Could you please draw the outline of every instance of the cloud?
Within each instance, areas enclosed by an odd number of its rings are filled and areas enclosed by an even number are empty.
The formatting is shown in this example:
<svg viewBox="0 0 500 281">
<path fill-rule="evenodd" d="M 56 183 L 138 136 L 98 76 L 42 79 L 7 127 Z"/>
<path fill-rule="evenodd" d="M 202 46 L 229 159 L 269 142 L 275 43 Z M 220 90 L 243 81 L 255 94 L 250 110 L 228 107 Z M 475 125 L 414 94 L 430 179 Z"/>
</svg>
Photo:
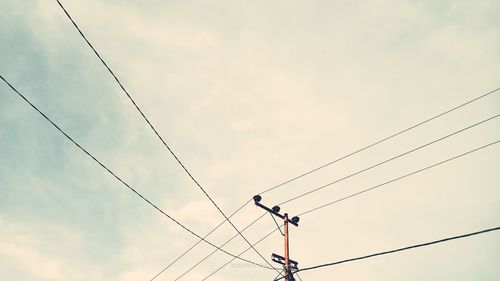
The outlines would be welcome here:
<svg viewBox="0 0 500 281">
<path fill-rule="evenodd" d="M 192 201 L 188 202 L 178 209 L 171 211 L 178 217 L 180 221 L 183 221 L 191 225 L 194 223 L 201 223 L 204 227 L 209 228 L 212 226 L 216 225 L 223 219 L 214 207 L 210 201 L 203 199 L 204 200 Z"/>
<path fill-rule="evenodd" d="M 77 233 L 73 230 L 59 225 L 43 223 L 22 224 L 9 221 L 0 216 L 0 255 L 1 263 L 6 264 L 13 264 L 19 271 L 3 272 L 5 278 L 21 280 L 18 276 L 30 280 L 67 280 L 68 276 L 73 280 L 84 280 L 84 272 L 76 270 L 74 262 L 78 258 L 74 256 L 79 250 L 81 243 Z"/>
<path fill-rule="evenodd" d="M 498 85 L 498 1 L 372 1 L 364 3 L 353 1 L 273 1 L 232 2 L 118 1 L 64 1 L 71 13 L 169 144 L 219 205 L 229 213 L 259 191 L 336 158 L 480 94 L 484 90 Z M 198 240 L 152 209 L 58 135 L 2 86 L 0 97 L 0 192 L 1 198 L 0 251 L 3 279 L 13 280 L 27 268 L 25 280 L 137 280 L 147 279 Z M 80 142 L 140 192 L 201 235 L 223 220 L 221 216 L 162 146 L 53 1 L 6 1 L 0 25 L 2 74 L 14 78 L 17 85 Z M 498 209 L 498 150 L 491 150 L 450 166 L 338 206 L 301 220 L 301 227 L 293 232 L 293 256 L 305 265 L 379 249 L 466 228 L 493 223 Z M 330 181 L 446 132 L 499 110 L 498 97 L 491 97 L 420 129 L 266 195 L 265 200 L 271 204 Z M 424 279 L 414 271 L 415 260 L 428 262 L 424 275 L 429 280 L 433 276 L 452 276 L 463 263 L 472 267 L 459 278 L 497 275 L 495 267 L 480 266 L 496 260 L 495 241 L 479 245 L 482 262 L 459 260 L 440 273 L 430 265 L 441 260 L 433 253 L 397 261 L 372 263 L 358 271 L 356 267 L 311 273 L 309 279 L 340 278 L 353 280 Z M 291 213 L 326 202 L 435 159 L 496 137 L 496 122 L 464 137 L 340 185 L 334 189 L 283 207 Z M 166 274 L 165 280 L 181 273 L 213 249 L 203 243 Z M 218 274 L 212 280 L 252 280 L 274 277 L 264 271 L 227 270 Z M 197 280 L 213 270 L 227 258 L 219 253 L 185 279 Z M 269 218 L 245 233 L 253 242 L 274 225 Z M 273 236 L 258 247 L 265 255 L 281 250 L 281 237 Z M 255 217 L 256 209 L 248 207 L 233 219 L 238 227 Z M 210 238 L 218 245 L 235 232 L 227 224 Z M 236 253 L 246 246 L 239 238 L 227 247 Z M 477 244 L 447 252 L 454 259 L 459 251 L 470 252 Z"/>
<path fill-rule="evenodd" d="M 64 265 L 60 261 L 43 255 L 29 248 L 23 246 L 11 244 L 2 240 L 0 243 L 0 253 L 7 259 L 14 259 L 16 263 L 19 263 L 21 267 L 25 269 L 29 274 L 38 279 L 63 280 L 62 270 Z"/>
</svg>

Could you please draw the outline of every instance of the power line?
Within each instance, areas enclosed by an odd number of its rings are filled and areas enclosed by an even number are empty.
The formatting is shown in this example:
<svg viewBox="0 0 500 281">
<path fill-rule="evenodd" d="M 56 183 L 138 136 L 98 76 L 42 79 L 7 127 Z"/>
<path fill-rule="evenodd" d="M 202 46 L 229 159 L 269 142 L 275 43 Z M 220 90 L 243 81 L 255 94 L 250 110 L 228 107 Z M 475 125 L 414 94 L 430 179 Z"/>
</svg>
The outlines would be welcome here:
<svg viewBox="0 0 500 281">
<path fill-rule="evenodd" d="M 205 238 L 215 231 L 217 229 L 224 223 L 228 221 L 235 230 L 240 234 L 240 232 L 229 219 L 233 215 L 227 217 L 193 176 L 163 139 L 158 132 L 139 107 L 125 88 L 121 82 L 90 42 L 59 0 L 56 0 L 59 5 L 82 37 L 86 42 L 113 77 L 123 91 L 150 127 L 168 150 L 189 176 L 209 199 L 216 207 L 226 219 L 217 226 L 204 237 Z M 323 165 L 272 187 L 260 193 L 263 194 L 280 187 L 333 164 L 346 158 L 354 155 L 374 146 L 384 142 L 408 131 L 418 127 L 433 120 L 449 113 L 500 90 L 500 87 L 494 90 L 464 103 L 432 117 L 394 134 L 355 151 Z M 200 243 L 200 240 L 184 252 L 170 264 L 159 273 L 160 274 L 167 269 L 184 256 Z M 245 202 L 238 210 L 245 206 L 250 202 Z M 251 245 L 247 239 L 242 236 L 245 241 Z M 255 249 L 254 250 L 263 258 L 261 254 Z M 156 275 L 153 279 L 157 277 Z"/>
<path fill-rule="evenodd" d="M 179 280 L 187 274 L 193 270 L 199 265 L 216 253 L 216 251 L 212 251 L 209 255 L 205 256 L 204 258 L 199 261 L 194 265 L 184 272 L 179 276 L 175 279 L 175 281 Z M 266 215 L 265 213 L 259 217 L 246 226 L 242 231 L 244 231 L 250 227 Z M 239 235 L 234 235 L 231 239 L 228 240 L 223 244 L 220 246 L 223 247 Z M 281 273 L 277 274 L 280 275 Z M 256 245 L 251 245 L 254 246 Z"/>
<path fill-rule="evenodd" d="M 280 277 L 281 274 L 282 276 L 283 271 L 284 273 L 284 268 L 280 273 L 279 275 L 278 273 L 278 277 L 277 275 L 274 279 L 276 279 Z"/>
<path fill-rule="evenodd" d="M 103 168 L 117 180 L 125 186 L 131 191 L 155 209 L 163 215 L 194 236 L 200 239 L 211 246 L 224 253 L 234 258 L 237 258 L 243 261 L 262 267 L 277 270 L 273 267 L 268 267 L 239 257 L 226 251 L 200 236 L 182 224 L 164 211 L 145 197 L 130 185 L 112 171 L 92 154 L 81 145 L 77 142 L 67 133 L 62 129 L 44 113 L 23 95 L 0 74 L 0 79 L 2 79 L 8 86 L 12 90 L 35 110 L 46 120 L 86 155 L 96 162 L 99 166 Z"/>
<path fill-rule="evenodd" d="M 488 232 L 499 231 L 500 227 L 496 227 L 483 230 L 456 236 L 441 239 L 429 242 L 418 244 L 413 245 L 391 250 L 386 251 L 349 259 L 328 263 L 318 265 L 300 269 L 296 272 L 308 271 L 325 267 L 328 267 L 350 262 L 352 262 L 379 256 L 405 251 L 418 248 L 425 247 L 450 241 L 488 233 Z M 274 280 L 279 280 L 283 278 L 281 278 Z"/>
<path fill-rule="evenodd" d="M 112 76 L 117 83 L 121 89 L 126 95 L 130 101 L 140 114 L 145 121 L 149 126 L 165 147 L 175 159 L 182 168 L 191 179 L 211 202 L 222 215 L 227 222 L 231 225 L 247 244 L 251 246 L 252 244 L 244 237 L 240 231 L 232 222 L 229 218 L 195 178 L 179 158 L 170 147 L 152 124 L 145 114 L 138 105 L 123 85 L 120 80 L 111 69 L 99 53 L 90 42 L 62 4 L 59 0 L 56 0 L 60 7 L 84 40 Z M 261 253 L 256 250 L 258 249 L 252 248 L 271 268 L 274 268 Z"/>
<path fill-rule="evenodd" d="M 441 141 L 451 137 L 465 131 L 473 128 L 480 125 L 499 117 L 500 113 L 490 117 L 466 127 L 453 132 L 442 137 L 434 140 L 402 153 L 378 163 L 356 172 L 321 186 L 291 198 L 280 203 L 277 205 L 282 205 L 298 199 L 316 192 L 357 175 L 365 172 L 382 165 L 395 160 L 409 154 Z"/>
<path fill-rule="evenodd" d="M 154 280 L 167 270 L 183 257 L 187 254 L 193 249 L 200 243 L 204 240 L 199 239 L 195 244 L 194 244 L 175 259 L 170 263 L 154 276 L 150 279 L 150 281 Z M 203 237 L 205 239 L 215 231 L 227 221 L 225 220 L 224 220 L 209 232 Z M 250 199 L 243 205 L 230 215 L 229 217 L 233 216 L 242 209 L 249 203 L 253 200 L 251 199 Z M 232 239 L 227 241 L 224 244 L 228 243 L 233 239 L 239 235 L 237 234 L 230 238 Z M 247 227 L 241 231 L 244 231 L 248 226 Z"/>
<path fill-rule="evenodd" d="M 203 277 L 202 281 L 206 280 L 224 268 L 228 265 L 235 260 L 234 256 L 233 258 L 217 269 L 204 278 Z M 264 240 L 277 231 L 277 229 L 273 229 L 273 230 L 264 236 L 259 240 L 253 244 L 254 246 L 257 245 Z M 244 254 L 249 250 L 251 249 L 250 247 L 238 254 L 238 256 L 240 256 Z M 266 214 L 265 212 L 264 215 Z"/>
<path fill-rule="evenodd" d="M 396 156 L 383 161 L 354 173 L 347 176 L 334 181 L 300 195 L 287 200 L 277 205 L 282 205 L 300 198 L 329 186 L 330 186 L 344 180 L 360 174 L 381 165 L 394 160 L 408 154 L 428 146 L 460 133 L 480 125 L 492 120 L 500 116 L 500 113 L 491 117 L 485 119 L 446 135 L 442 137 L 415 148 L 403 153 Z M 391 182 L 396 181 L 439 165 L 452 160 L 463 156 L 471 152 L 466 153 L 436 164 L 430 166 L 409 174 L 400 177 L 388 182 L 367 189 L 361 192 L 356 193 L 334 201 L 308 211 L 298 214 L 300 216 L 325 207 L 345 200 L 358 195 L 387 184 Z M 188 272 L 194 269 L 198 265 L 209 257 L 214 254 L 212 253 L 208 255 L 194 266 L 188 270 Z M 234 236 L 225 242 L 223 246 L 227 243 L 235 238 L 237 236 Z M 252 224 L 264 217 L 262 215 L 255 220 Z M 248 225 L 245 229 L 249 227 Z"/>
<path fill-rule="evenodd" d="M 274 190 L 308 175 L 331 165 L 361 152 L 382 143 L 411 130 L 421 126 L 434 120 L 445 115 L 457 110 L 467 105 L 486 97 L 490 95 L 498 92 L 500 88 L 498 88 L 493 90 L 479 96 L 454 107 L 443 112 L 418 123 L 407 128 L 397 132 L 385 138 L 363 147 L 318 167 L 303 173 L 297 176 L 282 182 L 267 189 L 258 194 L 263 194 Z M 169 268 L 198 245 L 202 241 L 200 240 L 184 252 L 172 262 L 167 266 L 151 280 L 155 279 L 157 277 L 162 273 Z M 231 216 L 235 215 L 237 213 L 243 208 L 253 200 L 250 199 L 237 209 Z M 215 231 L 226 222 L 224 220 L 209 232 L 204 238 L 205 238 Z"/>
<path fill-rule="evenodd" d="M 121 82 L 111 69 L 97 51 L 83 33 L 82 31 L 66 10 L 59 0 L 56 0 L 59 5 L 70 20 L 79 33 L 113 77 L 123 91 L 156 135 L 180 165 L 193 181 L 202 191 L 223 216 L 225 219 L 221 224 L 227 221 L 249 245 L 252 245 L 241 233 L 239 229 L 234 225 L 221 209 L 203 188 L 164 140 L 125 88 Z M 493 93 L 500 89 L 500 88 L 497 89 L 442 113 L 432 117 L 408 128 L 398 132 L 377 142 L 376 142 L 347 155 L 316 168 L 264 191 L 261 194 L 265 193 L 289 183 L 328 166 L 334 163 L 388 140 L 397 136 L 405 132 L 420 126 L 448 113 L 453 111 L 477 100 Z M 199 242 L 194 245 L 173 262 L 174 263 L 197 245 Z M 254 248 L 253 250 L 264 260 L 271 266 L 263 256 Z M 219 226 L 213 229 L 207 236 L 218 228 Z M 160 273 L 166 270 L 170 265 L 160 272 Z M 246 205 L 246 202 L 242 207 Z"/>
<path fill-rule="evenodd" d="M 277 227 L 277 228 L 280 232 L 283 237 L 285 235 L 281 229 L 281 227 L 276 220 L 274 216 L 270 213 L 271 216 Z"/>
<path fill-rule="evenodd" d="M 214 254 L 216 253 L 216 251 L 212 251 L 211 253 L 206 256 L 185 272 L 182 274 L 184 275 L 191 271 Z M 258 217 L 244 228 L 245 230 L 253 225 L 261 219 L 268 213 L 264 212 L 261 216 Z M 222 247 L 237 237 L 239 235 L 234 235 L 224 243 L 221 247 Z M 241 253 L 237 256 L 240 256 L 247 252 L 247 251 L 252 248 L 246 248 L 248 249 Z M 266 236 L 266 238 L 277 230 L 278 229 L 273 229 L 273 231 Z M 258 244 L 259 243 L 253 243 L 254 246 Z M 231 260 L 231 261 L 226 264 L 226 265 L 233 261 L 234 259 Z"/>
<path fill-rule="evenodd" d="M 495 141 L 477 148 L 458 155 L 425 167 L 404 175 L 396 178 L 374 186 L 352 194 L 339 199 L 301 213 L 298 215 L 301 216 L 313 212 L 326 207 L 346 200 L 352 198 L 381 187 L 400 180 L 414 175 L 433 168 L 465 156 L 488 147 L 496 144 L 500 142 L 500 140 Z"/>
<path fill-rule="evenodd" d="M 434 120 L 438 118 L 448 114 L 465 106 L 499 91 L 500 91 L 500 87 L 495 89 L 461 104 L 429 118 L 416 124 L 395 133 L 387 137 L 363 147 L 322 165 L 281 183 L 277 185 L 271 187 L 259 193 L 260 194 L 264 194 L 301 178 L 322 169 L 342 160 L 382 143 L 411 130 L 421 126 Z"/>
<path fill-rule="evenodd" d="M 303 216 L 329 206 L 336 204 L 340 202 L 362 194 L 400 180 L 414 175 L 430 169 L 465 156 L 476 152 L 496 144 L 500 142 L 500 139 L 498 140 L 476 148 L 447 159 L 436 163 L 408 174 L 396 178 L 383 183 L 363 190 L 342 198 L 309 210 L 301 213 L 300 212 L 299 216 Z M 205 280 L 212 276 L 224 268 L 229 264 L 235 260 L 235 258 L 232 259 L 211 273 L 206 277 L 202 280 Z M 278 230 L 273 228 L 273 230 L 254 243 L 255 246 L 264 240 Z M 237 255 L 239 256 L 244 254 L 252 248 L 248 248 Z"/>
</svg>

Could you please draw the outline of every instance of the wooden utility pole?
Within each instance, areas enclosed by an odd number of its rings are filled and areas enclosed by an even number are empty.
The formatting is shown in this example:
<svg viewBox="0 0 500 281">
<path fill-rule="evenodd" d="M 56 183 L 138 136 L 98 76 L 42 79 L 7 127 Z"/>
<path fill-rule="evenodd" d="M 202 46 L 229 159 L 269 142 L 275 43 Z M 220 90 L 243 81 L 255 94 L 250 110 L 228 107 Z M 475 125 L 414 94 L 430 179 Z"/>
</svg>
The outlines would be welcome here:
<svg viewBox="0 0 500 281">
<path fill-rule="evenodd" d="M 285 266 L 284 264 L 285 270 L 285 280 L 287 281 L 291 281 L 290 271 L 289 252 L 289 239 L 288 220 L 288 215 L 286 212 L 284 215 L 284 241 L 285 251 L 284 249 L 285 255 Z"/>
<path fill-rule="evenodd" d="M 294 281 L 292 269 L 297 270 L 298 268 L 298 262 L 290 259 L 289 246 L 289 224 L 297 226 L 300 219 L 296 216 L 289 219 L 287 212 L 282 215 L 280 213 L 280 206 L 275 206 L 270 208 L 260 203 L 262 199 L 261 195 L 257 195 L 253 197 L 253 198 L 256 205 L 261 208 L 267 211 L 272 215 L 283 219 L 284 223 L 284 233 L 281 234 L 284 236 L 284 250 L 285 254 L 284 257 L 273 253 L 272 258 L 273 261 L 280 264 L 284 266 L 285 278 L 286 281 Z M 278 224 L 278 226 L 281 231 L 281 228 Z"/>
</svg>

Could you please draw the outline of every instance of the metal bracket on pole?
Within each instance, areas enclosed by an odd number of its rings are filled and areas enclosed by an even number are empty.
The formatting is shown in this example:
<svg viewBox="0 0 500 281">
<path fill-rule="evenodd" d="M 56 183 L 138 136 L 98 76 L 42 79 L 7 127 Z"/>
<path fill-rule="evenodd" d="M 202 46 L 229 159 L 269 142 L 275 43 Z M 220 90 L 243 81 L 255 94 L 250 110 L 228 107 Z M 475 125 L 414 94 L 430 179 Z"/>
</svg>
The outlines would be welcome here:
<svg viewBox="0 0 500 281">
<path fill-rule="evenodd" d="M 259 195 L 257 195 L 253 197 L 255 205 L 256 205 L 261 208 L 282 219 L 286 218 L 285 217 L 285 216 L 279 213 L 280 209 L 280 207 L 279 206 L 275 206 L 272 208 L 270 208 L 260 203 L 260 202 L 262 199 L 263 198 Z M 296 216 L 295 216 L 291 218 L 293 219 L 288 219 L 288 222 L 293 225 L 296 226 L 298 226 L 298 221 L 299 223 L 300 218 Z"/>
<path fill-rule="evenodd" d="M 273 253 L 272 256 L 272 261 L 278 263 L 282 265 L 285 265 L 285 257 L 283 257 L 279 255 Z M 298 262 L 291 259 L 289 259 L 290 267 L 292 269 L 298 269 Z"/>
</svg>

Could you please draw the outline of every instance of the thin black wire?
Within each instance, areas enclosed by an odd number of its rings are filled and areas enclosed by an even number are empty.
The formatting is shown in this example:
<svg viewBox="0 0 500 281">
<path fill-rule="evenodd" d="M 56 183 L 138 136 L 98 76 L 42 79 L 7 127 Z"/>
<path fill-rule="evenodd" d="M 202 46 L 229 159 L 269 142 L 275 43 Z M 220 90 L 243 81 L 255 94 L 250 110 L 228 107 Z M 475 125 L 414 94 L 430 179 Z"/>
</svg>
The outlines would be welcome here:
<svg viewBox="0 0 500 281">
<path fill-rule="evenodd" d="M 273 279 L 276 279 L 280 277 L 281 275 L 282 277 L 282 275 L 285 270 L 284 268 L 283 268 L 280 273 L 281 274 L 279 274 Z"/>
<path fill-rule="evenodd" d="M 345 263 L 371 258 L 383 255 L 391 254 L 395 253 L 409 250 L 428 246 L 442 243 L 454 240 L 461 239 L 473 236 L 484 234 L 489 232 L 498 231 L 500 230 L 500 226 L 496 227 L 474 232 L 456 236 L 441 239 L 424 243 L 418 244 L 413 245 L 391 250 L 386 251 L 349 259 L 328 263 L 318 265 L 300 269 L 297 272 L 307 271 L 325 267 L 333 266 Z M 278 281 L 283 278 L 279 278 Z"/>
<path fill-rule="evenodd" d="M 411 130 L 421 126 L 431 121 L 450 113 L 467 105 L 490 95 L 499 91 L 500 87 L 495 89 L 468 101 L 443 112 L 418 123 L 407 128 L 397 132 L 387 137 L 354 151 L 334 160 L 304 173 L 265 190 L 260 193 L 261 195 L 275 189 L 315 172 L 333 164 L 354 155 L 359 153 L 372 147 L 387 141 L 393 138 Z"/>
<path fill-rule="evenodd" d="M 478 122 L 461 129 L 453 132 L 442 137 L 402 153 L 383 161 L 356 172 L 349 175 L 306 192 L 286 200 L 277 205 L 282 205 L 296 200 L 300 198 L 311 194 L 345 180 L 365 172 L 382 165 L 395 160 L 409 154 L 441 141 L 451 137 L 465 131 L 473 128 L 480 125 L 499 117 L 500 113 L 495 115 Z"/>
<path fill-rule="evenodd" d="M 297 180 L 301 178 L 324 168 L 349 157 L 382 143 L 391 139 L 406 132 L 416 128 L 425 124 L 433 120 L 443 116 L 469 104 L 486 97 L 494 93 L 498 92 L 500 88 L 498 88 L 477 97 L 452 108 L 444 112 L 427 119 L 423 121 L 398 132 L 391 135 L 383 139 L 366 146 L 357 150 L 347 154 L 337 159 L 297 176 L 273 186 L 259 193 L 259 194 L 263 194 Z M 153 280 L 169 268 L 198 245 L 202 241 L 200 240 L 191 247 L 184 252 L 177 258 L 156 275 L 152 280 Z M 224 220 L 207 234 L 204 238 L 208 236 L 216 230 L 227 221 Z M 234 212 L 231 216 L 240 211 L 244 207 L 252 201 L 251 198 Z"/>
<path fill-rule="evenodd" d="M 188 232 L 193 235 L 220 251 L 228 255 L 233 257 L 258 266 L 270 269 L 276 269 L 273 267 L 267 268 L 269 267 L 244 259 L 240 258 L 226 251 L 205 239 L 188 228 L 162 210 L 162 209 L 153 203 L 122 179 L 118 176 L 77 142 L 62 129 L 45 114 L 40 110 L 14 87 L 0 74 L 0 78 L 20 97 L 34 109 L 46 120 L 62 134 L 89 157 L 93 160 L 98 164 L 116 179 L 124 185 L 131 191 L 158 211 L 166 217 Z"/>
<path fill-rule="evenodd" d="M 431 165 L 417 170 L 415 171 L 396 178 L 374 186 L 352 194 L 334 201 L 325 204 L 320 206 L 301 213 L 297 216 L 301 216 L 318 210 L 323 208 L 340 202 L 357 196 L 381 187 L 394 182 L 411 176 L 422 172 L 443 164 L 454 160 L 475 152 L 488 147 L 496 144 L 500 142 L 500 140 L 492 142 L 475 149 L 466 152 Z"/>
<path fill-rule="evenodd" d="M 78 32 L 109 72 L 122 90 L 155 134 L 182 168 L 192 180 L 217 209 L 221 213 L 224 218 L 237 232 L 248 245 L 252 245 L 241 233 L 239 229 L 235 226 L 229 218 L 195 178 L 179 158 L 173 151 L 149 120 L 123 85 L 119 79 L 104 60 L 94 47 L 86 37 L 83 32 L 79 27 L 59 0 L 56 0 L 59 5 Z M 254 251 L 272 268 L 274 268 L 269 262 L 257 249 L 253 248 Z"/>
<path fill-rule="evenodd" d="M 183 257 L 193 249 L 200 243 L 204 240 L 198 240 L 198 241 L 185 251 L 168 265 L 153 277 L 149 281 L 153 281 L 165 271 L 172 266 Z M 205 239 L 215 231 L 227 221 L 225 220 L 220 223 L 203 237 Z M 229 217 L 232 217 L 253 200 L 251 199 L 244 204 L 231 214 Z M 238 236 L 238 234 L 234 236 L 231 238 L 233 239 Z"/>
<path fill-rule="evenodd" d="M 235 260 L 234 256 L 230 261 L 227 262 L 223 265 L 213 272 L 211 273 L 203 279 L 202 280 L 202 281 L 206 280 L 228 265 Z M 267 234 L 259 240 L 253 244 L 254 246 L 257 245 L 264 240 L 277 231 L 277 229 L 273 229 L 272 231 Z M 249 250 L 252 248 L 248 247 L 247 249 L 238 254 L 238 256 L 240 256 L 244 254 Z"/>
<path fill-rule="evenodd" d="M 209 258 L 214 254 L 216 253 L 216 251 L 212 251 L 211 253 L 203 258 L 190 268 L 184 272 L 179 276 L 175 279 L 175 281 L 179 280 L 194 269 L 195 268 Z M 246 226 L 242 231 L 242 232 L 249 228 L 267 214 L 265 213 L 259 217 Z M 237 234 L 232 237 L 232 238 L 228 240 L 223 244 L 220 246 L 223 247 L 233 240 L 233 239 L 237 237 L 238 236 Z"/>
<path fill-rule="evenodd" d="M 494 90 L 475 98 L 435 116 L 428 119 L 390 136 L 372 144 L 348 154 L 317 168 L 284 182 L 259 193 L 262 194 L 278 188 L 286 184 L 301 178 L 305 176 L 328 166 L 334 163 L 344 159 L 376 145 L 386 141 L 412 129 L 418 127 L 435 119 L 458 109 L 466 105 L 485 97 L 498 91 L 500 88 Z M 315 189 L 311 191 L 307 192 L 278 204 L 279 205 L 285 204 L 317 191 L 364 172 L 413 152 L 462 132 L 484 123 L 500 116 L 498 114 L 494 116 L 474 124 L 433 141 L 411 150 L 379 163 L 360 171 Z"/>
<path fill-rule="evenodd" d="M 269 213 L 276 225 L 280 232 L 282 236 L 284 236 L 286 235 L 282 232 L 281 227 L 276 220 L 273 214 Z"/>
<path fill-rule="evenodd" d="M 191 271 L 203 262 L 209 258 L 214 254 L 216 253 L 216 251 L 212 251 L 211 253 L 206 256 L 185 272 L 181 275 L 184 275 Z M 249 224 L 245 227 L 245 230 L 263 218 L 269 212 L 263 212 L 262 214 Z M 237 237 L 238 236 L 237 234 L 233 236 L 228 240 L 220 247 L 222 247 L 233 240 L 233 239 Z M 258 244 L 259 243 L 253 243 L 254 246 Z M 278 230 L 276 229 L 274 229 L 272 233 L 274 233 L 275 230 Z M 252 248 L 248 248 L 247 250 L 251 249 Z M 284 225 L 279 226 L 280 227 Z M 231 260 L 232 261 L 235 259 Z"/>
<path fill-rule="evenodd" d="M 473 124 L 442 137 L 415 148 L 384 161 L 378 163 L 369 167 L 347 176 L 324 185 L 311 191 L 305 193 L 299 196 L 294 197 L 277 205 L 282 205 L 295 200 L 324 188 L 332 185 L 349 178 L 367 171 L 371 169 L 391 161 L 418 150 L 435 143 L 443 140 L 450 137 L 492 120 L 500 116 L 499 114 L 493 116 Z M 359 194 L 354 194 L 338 200 L 333 202 L 336 203 L 357 195 Z M 443 163 L 439 163 L 429 167 L 422 169 L 425 170 L 441 164 Z M 412 174 L 409 174 L 395 180 L 394 181 L 410 176 Z M 308 213 L 310 211 L 298 214 L 298 216 Z M 202 262 L 200 262 L 189 270 L 188 271 L 193 269 Z M 212 255 L 211 254 L 202 259 L 205 260 Z M 449 159 L 443 162 L 452 161 L 454 159 Z M 256 221 L 263 217 L 262 215 L 256 219 Z M 385 183 L 378 186 L 382 186 L 389 183 Z M 414 173 L 422 172 L 420 170 Z M 229 240 L 230 242 L 234 237 Z M 324 205 L 330 205 L 330 203 Z M 456 158 L 463 156 L 461 155 Z M 364 191 L 360 193 L 367 192 Z"/>
<path fill-rule="evenodd" d="M 294 274 L 295 275 L 299 278 L 300 281 L 302 281 L 302 280 L 299 274 L 298 275 L 298 271 L 295 271 Z M 276 278 L 275 277 L 275 279 L 276 279 Z"/>
<path fill-rule="evenodd" d="M 316 208 L 303 212 L 299 216 L 306 215 L 313 212 L 317 211 L 325 207 L 333 205 L 340 202 L 362 194 L 375 189 L 394 182 L 411 176 L 422 172 L 446 163 L 457 159 L 476 152 L 496 144 L 500 142 L 500 140 L 498 140 L 487 144 L 458 155 L 436 163 L 416 171 L 394 179 L 364 190 L 334 201 Z M 203 280 L 207 279 L 221 270 L 236 259 L 232 257 L 232 259 L 207 276 Z M 253 244 L 256 245 L 261 242 L 278 230 L 274 229 L 255 243 Z M 247 251 L 252 248 L 248 248 L 241 253 L 237 255 L 240 256 L 247 252 Z"/>
<path fill-rule="evenodd" d="M 176 160 L 189 176 L 202 191 L 223 216 L 224 216 L 225 220 L 222 224 L 227 220 L 231 225 L 250 246 L 251 244 L 241 233 L 203 188 L 184 165 L 173 151 L 167 144 L 128 92 L 115 74 L 90 42 L 62 4 L 59 0 L 56 0 L 59 5 L 69 19 L 82 37 L 98 58 L 103 64 L 138 111 L 153 131 Z M 333 164 L 346 158 L 352 156 L 369 148 L 384 142 L 408 131 L 418 127 L 433 120 L 449 113 L 475 101 L 485 97 L 498 91 L 500 88 L 494 90 L 487 93 L 462 104 L 407 128 L 381 140 L 364 147 L 346 155 L 300 175 L 270 188 L 260 193 L 263 194 L 287 184 Z M 263 256 L 255 249 L 253 249 L 257 254 L 271 266 Z M 179 258 L 174 261 L 175 262 L 187 253 L 183 253 Z M 189 249 L 188 252 L 198 244 L 198 243 Z M 167 269 L 170 265 L 165 268 L 162 272 Z M 220 226 L 217 226 L 211 233 Z M 247 204 L 246 202 L 240 209 Z"/>
<path fill-rule="evenodd" d="M 118 78 L 102 58 L 97 51 L 89 41 L 61 3 L 59 0 L 56 0 L 59 5 L 83 38 L 99 59 L 107 69 L 133 104 L 150 127 L 168 150 L 189 176 L 202 191 L 212 203 L 224 217 L 226 219 L 220 224 L 223 224 L 227 220 L 231 225 L 245 241 L 247 244 L 252 245 L 241 233 L 239 229 L 235 226 L 205 190 L 192 175 L 189 171 L 163 139 L 158 132 L 145 115 L 130 95 Z M 260 193 L 263 194 L 289 183 L 328 166 L 334 163 L 388 140 L 431 121 L 435 119 L 451 112 L 477 100 L 487 96 L 499 90 L 500 90 L 500 87 L 492 91 L 474 99 L 460 105 L 401 131 L 349 154 L 321 166 L 266 190 Z M 268 265 L 272 266 L 254 247 L 253 249 Z M 173 262 L 174 263 L 197 245 L 200 242 L 198 242 Z M 153 279 L 170 267 L 172 265 L 169 265 L 156 276 Z M 209 233 L 212 233 L 217 227 Z M 244 206 L 249 203 L 245 203 Z"/>
</svg>

